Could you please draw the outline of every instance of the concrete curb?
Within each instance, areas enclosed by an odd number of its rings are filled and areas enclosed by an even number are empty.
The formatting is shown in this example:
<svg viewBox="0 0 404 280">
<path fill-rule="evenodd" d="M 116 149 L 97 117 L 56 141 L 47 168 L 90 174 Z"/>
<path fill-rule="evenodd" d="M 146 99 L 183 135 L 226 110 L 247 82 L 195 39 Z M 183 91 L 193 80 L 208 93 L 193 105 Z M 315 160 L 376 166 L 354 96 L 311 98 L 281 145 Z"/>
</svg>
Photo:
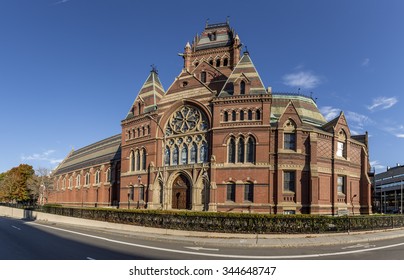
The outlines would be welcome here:
<svg viewBox="0 0 404 280">
<path fill-rule="evenodd" d="M 115 232 L 117 233 L 136 236 L 146 239 L 173 242 L 182 242 L 186 241 L 198 245 L 211 245 L 229 247 L 298 247 L 348 244 L 389 239 L 400 237 L 404 237 L 404 229 L 395 229 L 361 232 L 318 234 L 295 234 L 291 235 L 271 234 L 237 234 L 210 232 L 186 231 L 168 229 L 154 228 L 121 224 L 62 216 L 40 212 L 0 206 L 0 216 L 4 216 L 22 219 L 33 220 L 48 224 L 63 224 L 86 228 L 94 228 L 103 231 Z"/>
</svg>

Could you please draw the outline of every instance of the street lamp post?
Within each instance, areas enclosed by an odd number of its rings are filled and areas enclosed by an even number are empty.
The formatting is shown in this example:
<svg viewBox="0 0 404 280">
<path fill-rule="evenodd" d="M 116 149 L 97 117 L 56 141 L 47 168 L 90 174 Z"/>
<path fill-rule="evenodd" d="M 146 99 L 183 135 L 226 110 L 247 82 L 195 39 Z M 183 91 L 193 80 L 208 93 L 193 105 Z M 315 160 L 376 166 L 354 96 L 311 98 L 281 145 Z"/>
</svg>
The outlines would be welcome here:
<svg viewBox="0 0 404 280">
<path fill-rule="evenodd" d="M 400 214 L 403 214 L 403 181 L 400 181 L 400 190 L 401 188 L 400 199 L 401 204 L 400 207 Z"/>
<path fill-rule="evenodd" d="M 166 135 L 163 129 L 160 125 L 152 116 L 148 115 L 147 117 L 155 123 L 161 131 L 163 136 L 162 158 L 163 174 L 163 203 L 162 201 L 163 206 L 163 210 L 167 210 L 166 195 L 167 190 L 166 189 L 166 170 L 165 157 L 166 139 Z"/>
<path fill-rule="evenodd" d="M 140 200 L 141 184 L 141 177 L 142 176 L 138 175 L 138 190 L 139 190 L 138 194 L 137 205 L 137 209 L 141 208 L 140 207 Z"/>
</svg>

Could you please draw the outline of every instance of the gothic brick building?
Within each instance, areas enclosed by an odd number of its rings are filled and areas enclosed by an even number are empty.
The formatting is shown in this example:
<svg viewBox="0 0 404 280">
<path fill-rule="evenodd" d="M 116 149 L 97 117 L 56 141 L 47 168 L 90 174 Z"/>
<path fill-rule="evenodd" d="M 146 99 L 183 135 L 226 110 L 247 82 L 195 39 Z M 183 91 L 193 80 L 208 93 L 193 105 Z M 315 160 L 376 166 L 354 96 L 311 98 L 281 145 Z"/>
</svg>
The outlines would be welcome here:
<svg viewBox="0 0 404 280">
<path fill-rule="evenodd" d="M 122 133 L 71 153 L 54 172 L 56 190 L 49 201 L 69 205 L 98 206 L 118 206 L 122 208 L 171 209 L 185 209 L 197 211 L 223 211 L 277 213 L 305 213 L 334 215 L 347 214 L 351 212 L 367 214 L 371 212 L 371 194 L 370 189 L 367 135 L 352 136 L 343 113 L 328 123 L 321 114 L 313 98 L 297 94 L 284 94 L 272 92 L 270 87 L 266 88 L 248 52 L 241 53 L 241 44 L 238 36 L 228 23 L 216 24 L 207 24 L 201 34 L 195 37 L 192 44 L 187 43 L 182 55 L 184 62 L 183 68 L 166 91 L 161 83 L 157 72 L 154 68 L 150 73 L 121 124 Z"/>
</svg>

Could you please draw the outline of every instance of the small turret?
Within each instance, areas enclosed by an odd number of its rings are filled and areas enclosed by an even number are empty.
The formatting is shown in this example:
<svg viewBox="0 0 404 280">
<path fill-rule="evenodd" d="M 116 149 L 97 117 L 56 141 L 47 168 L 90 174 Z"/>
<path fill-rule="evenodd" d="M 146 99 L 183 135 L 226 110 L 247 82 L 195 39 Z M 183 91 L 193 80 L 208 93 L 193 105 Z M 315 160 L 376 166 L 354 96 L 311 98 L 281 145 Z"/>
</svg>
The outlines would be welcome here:
<svg viewBox="0 0 404 280">
<path fill-rule="evenodd" d="M 184 61 L 184 68 L 188 70 L 190 69 L 191 63 L 191 56 L 192 52 L 191 50 L 191 46 L 189 42 L 188 41 L 184 49 L 184 55 L 183 53 Z"/>
</svg>

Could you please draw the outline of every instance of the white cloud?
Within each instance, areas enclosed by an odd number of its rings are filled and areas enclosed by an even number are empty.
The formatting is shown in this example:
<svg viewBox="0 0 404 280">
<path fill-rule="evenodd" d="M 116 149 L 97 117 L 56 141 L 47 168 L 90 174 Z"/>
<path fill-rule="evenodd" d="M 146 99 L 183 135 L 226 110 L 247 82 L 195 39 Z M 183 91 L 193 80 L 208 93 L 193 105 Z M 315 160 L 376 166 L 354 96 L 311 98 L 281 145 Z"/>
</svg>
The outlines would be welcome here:
<svg viewBox="0 0 404 280">
<path fill-rule="evenodd" d="M 55 150 L 48 150 L 41 153 L 35 153 L 31 155 L 25 156 L 26 155 L 21 156 L 21 160 L 24 161 L 43 161 L 48 162 L 52 164 L 58 164 L 64 160 L 62 159 L 57 159 L 51 156 L 54 152 L 55 154 Z"/>
<path fill-rule="evenodd" d="M 373 123 L 371 119 L 368 117 L 364 115 L 354 112 L 350 111 L 345 112 L 345 116 L 350 127 L 351 134 L 353 135 L 357 135 L 362 134 L 365 126 Z M 339 116 L 342 110 L 338 108 L 334 108 L 330 106 L 324 106 L 318 109 L 328 122 L 334 119 Z"/>
<path fill-rule="evenodd" d="M 330 121 L 337 117 L 340 114 L 341 110 L 337 108 L 334 108 L 330 106 L 324 106 L 319 109 L 321 113 L 325 118 L 328 121 Z"/>
<path fill-rule="evenodd" d="M 300 72 L 288 74 L 284 75 L 283 78 L 284 84 L 292 87 L 296 87 L 306 89 L 311 89 L 316 87 L 321 83 L 321 79 L 320 78 L 309 71 L 300 71 Z"/>
<path fill-rule="evenodd" d="M 66 3 L 71 0 L 61 0 L 56 2 L 55 2 L 51 5 L 58 5 Z"/>
<path fill-rule="evenodd" d="M 369 66 L 370 62 L 370 59 L 369 58 L 365 58 L 362 62 L 362 64 L 361 65 L 365 67 Z"/>
<path fill-rule="evenodd" d="M 364 115 L 354 112 L 349 111 L 345 114 L 348 121 L 349 122 L 356 126 L 360 129 L 363 129 L 364 125 L 372 122 L 370 118 Z"/>
<path fill-rule="evenodd" d="M 399 100 L 395 97 L 380 97 L 373 99 L 372 105 L 366 107 L 371 111 L 382 110 L 383 110 L 387 109 L 395 105 L 398 101 Z"/>
<path fill-rule="evenodd" d="M 376 173 L 377 172 L 378 172 L 377 170 L 384 169 L 387 167 L 381 164 L 380 163 L 378 160 L 373 160 L 375 161 L 370 161 L 371 168 L 372 167 L 376 169 Z"/>
<path fill-rule="evenodd" d="M 382 129 L 383 130 L 394 136 L 398 138 L 404 138 L 404 126 L 402 125 L 394 125 L 395 123 L 393 122 L 389 124 L 394 126 L 383 126 Z"/>
</svg>

